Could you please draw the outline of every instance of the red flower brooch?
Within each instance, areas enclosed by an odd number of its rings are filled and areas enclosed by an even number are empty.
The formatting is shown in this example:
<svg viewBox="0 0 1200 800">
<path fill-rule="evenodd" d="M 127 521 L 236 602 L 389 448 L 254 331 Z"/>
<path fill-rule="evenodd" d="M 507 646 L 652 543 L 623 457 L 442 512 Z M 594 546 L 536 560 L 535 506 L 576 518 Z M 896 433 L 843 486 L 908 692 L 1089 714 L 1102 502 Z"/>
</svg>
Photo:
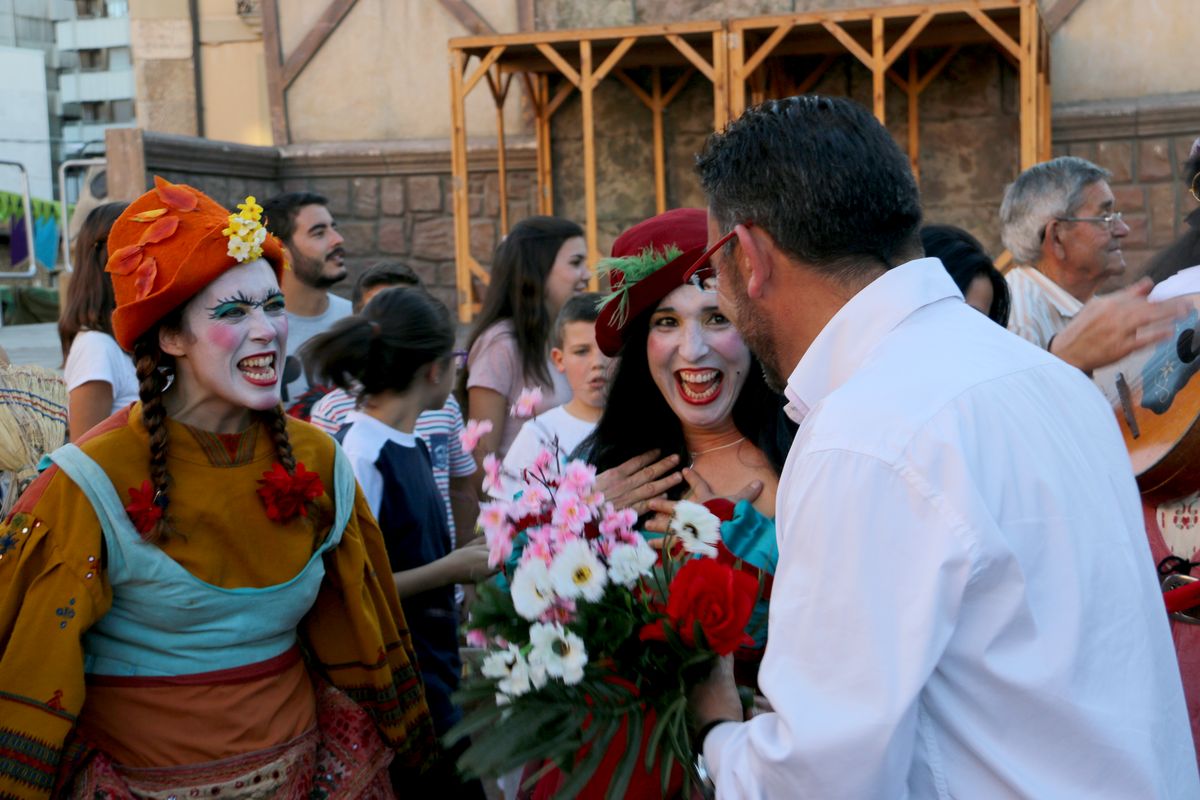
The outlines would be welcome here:
<svg viewBox="0 0 1200 800">
<path fill-rule="evenodd" d="M 156 499 L 156 493 L 149 480 L 145 480 L 140 488 L 129 488 L 130 503 L 124 507 L 138 533 L 145 535 L 150 532 L 161 519 L 164 512 L 163 506 Z"/>
<path fill-rule="evenodd" d="M 272 469 L 264 473 L 257 491 L 264 505 L 268 519 L 284 525 L 299 516 L 307 516 L 307 504 L 323 494 L 325 490 L 318 473 L 307 471 L 302 463 L 297 463 L 294 474 L 289 474 L 281 463 L 276 463 Z"/>
</svg>

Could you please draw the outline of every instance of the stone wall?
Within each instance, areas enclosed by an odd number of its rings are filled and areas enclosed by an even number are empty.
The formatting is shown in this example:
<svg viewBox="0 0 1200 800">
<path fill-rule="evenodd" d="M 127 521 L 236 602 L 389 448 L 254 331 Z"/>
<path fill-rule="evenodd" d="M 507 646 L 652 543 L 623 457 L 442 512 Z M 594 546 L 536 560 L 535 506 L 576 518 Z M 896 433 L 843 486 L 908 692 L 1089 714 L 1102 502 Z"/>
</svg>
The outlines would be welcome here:
<svg viewBox="0 0 1200 800">
<path fill-rule="evenodd" d="M 1181 235 L 1185 216 L 1197 207 L 1182 173 L 1192 142 L 1200 132 L 1200 94 L 1184 94 L 1129 101 L 1079 104 L 1055 108 L 1053 123 L 1054 155 L 1072 155 L 1086 158 L 1109 170 L 1117 207 L 1132 230 L 1122 245 L 1128 267 L 1121 284 L 1140 278 L 1150 257 Z"/>
<path fill-rule="evenodd" d="M 324 195 L 344 237 L 351 275 L 334 290 L 348 297 L 355 278 L 365 267 L 382 260 L 400 260 L 415 269 L 433 293 L 454 309 L 457 302 L 449 144 L 442 142 L 351 143 L 258 147 L 176 136 L 145 133 L 144 146 L 146 185 L 152 185 L 152 175 L 195 186 L 231 208 L 249 193 L 262 199 L 280 191 L 312 191 Z M 471 251 L 486 267 L 499 240 L 499 186 L 494 147 L 470 147 L 470 166 Z M 536 211 L 532 148 L 519 144 L 508 151 L 509 187 L 509 219 L 514 222 Z"/>
</svg>

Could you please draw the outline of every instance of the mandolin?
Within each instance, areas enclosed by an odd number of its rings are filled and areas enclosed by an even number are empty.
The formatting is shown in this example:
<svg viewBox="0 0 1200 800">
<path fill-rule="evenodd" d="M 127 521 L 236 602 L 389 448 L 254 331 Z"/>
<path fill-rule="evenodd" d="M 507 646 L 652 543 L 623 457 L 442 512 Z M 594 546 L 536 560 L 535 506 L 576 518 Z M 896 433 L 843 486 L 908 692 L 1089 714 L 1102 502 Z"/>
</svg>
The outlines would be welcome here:
<svg viewBox="0 0 1200 800">
<path fill-rule="evenodd" d="M 1115 364 L 1096 371 L 1093 379 L 1111 403 L 1131 458 L 1141 492 L 1151 503 L 1172 500 L 1200 490 L 1200 377 L 1200 295 L 1185 296 L 1195 306 L 1187 317 L 1178 321 L 1170 338 L 1133 353 Z"/>
</svg>

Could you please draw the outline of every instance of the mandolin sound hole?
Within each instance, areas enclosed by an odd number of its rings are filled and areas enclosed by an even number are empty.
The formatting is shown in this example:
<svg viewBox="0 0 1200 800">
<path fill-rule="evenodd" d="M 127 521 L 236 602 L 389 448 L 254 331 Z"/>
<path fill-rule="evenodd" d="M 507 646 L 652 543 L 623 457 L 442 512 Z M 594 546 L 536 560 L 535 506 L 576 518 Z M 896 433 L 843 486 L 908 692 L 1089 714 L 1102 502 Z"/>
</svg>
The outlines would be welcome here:
<svg viewBox="0 0 1200 800">
<path fill-rule="evenodd" d="M 1188 364 L 1195 360 L 1199 354 L 1193 347 L 1196 332 L 1192 329 L 1187 329 L 1180 333 L 1176 344 L 1178 357 L 1183 363 Z"/>
</svg>

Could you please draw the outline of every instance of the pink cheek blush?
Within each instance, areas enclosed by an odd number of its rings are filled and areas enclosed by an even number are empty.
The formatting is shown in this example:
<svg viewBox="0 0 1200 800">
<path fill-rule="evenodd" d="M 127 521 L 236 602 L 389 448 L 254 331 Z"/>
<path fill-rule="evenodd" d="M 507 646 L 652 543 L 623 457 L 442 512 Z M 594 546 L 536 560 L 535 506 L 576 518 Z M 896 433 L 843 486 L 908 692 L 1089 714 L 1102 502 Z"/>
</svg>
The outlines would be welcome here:
<svg viewBox="0 0 1200 800">
<path fill-rule="evenodd" d="M 231 326 L 217 324 L 210 327 L 206 333 L 206 337 L 211 344 L 216 348 L 226 351 L 234 351 L 240 344 L 243 336 Z"/>
</svg>

